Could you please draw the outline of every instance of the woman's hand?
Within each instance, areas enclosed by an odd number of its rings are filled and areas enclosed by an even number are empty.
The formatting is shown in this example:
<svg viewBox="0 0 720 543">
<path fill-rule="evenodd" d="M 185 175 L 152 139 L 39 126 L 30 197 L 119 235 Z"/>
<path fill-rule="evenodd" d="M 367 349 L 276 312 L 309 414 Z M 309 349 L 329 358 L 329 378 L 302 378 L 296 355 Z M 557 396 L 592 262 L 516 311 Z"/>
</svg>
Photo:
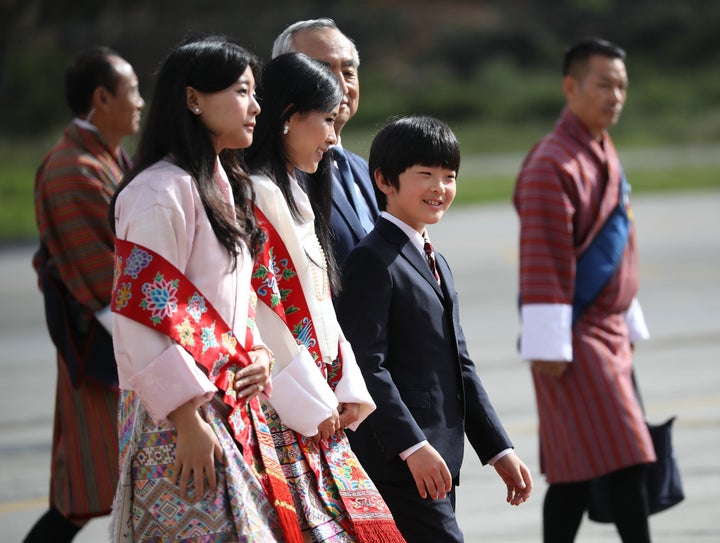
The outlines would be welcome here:
<svg viewBox="0 0 720 543">
<path fill-rule="evenodd" d="M 333 408 L 332 414 L 318 426 L 318 433 L 312 437 L 313 442 L 316 444 L 327 439 L 334 434 L 341 428 L 340 423 L 340 416 L 337 410 Z"/>
<path fill-rule="evenodd" d="M 239 396 L 243 397 L 248 401 L 253 397 L 258 395 L 270 386 L 272 366 L 274 361 L 272 353 L 266 346 L 255 346 L 252 350 L 248 352 L 252 363 L 236 372 L 235 375 L 234 387 Z"/>
<path fill-rule="evenodd" d="M 361 404 L 357 403 L 341 403 L 338 408 L 340 416 L 340 428 L 347 428 L 359 419 L 360 409 Z"/>
<path fill-rule="evenodd" d="M 179 491 L 182 496 L 187 497 L 187 486 L 192 475 L 195 487 L 195 499 L 200 501 L 205 491 L 205 477 L 211 490 L 215 490 L 217 484 L 214 460 L 222 462 L 223 452 L 217 437 L 208 423 L 203 420 L 191 402 L 187 402 L 167 416 L 175 425 L 177 436 L 173 474 L 175 484 L 179 484 Z"/>
</svg>

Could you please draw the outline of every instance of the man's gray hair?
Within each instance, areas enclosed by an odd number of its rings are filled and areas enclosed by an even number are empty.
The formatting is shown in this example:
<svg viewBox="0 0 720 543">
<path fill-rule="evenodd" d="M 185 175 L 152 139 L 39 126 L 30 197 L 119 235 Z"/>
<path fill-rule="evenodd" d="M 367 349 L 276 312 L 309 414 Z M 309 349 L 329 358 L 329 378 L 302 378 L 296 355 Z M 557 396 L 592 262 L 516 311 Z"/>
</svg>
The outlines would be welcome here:
<svg viewBox="0 0 720 543">
<path fill-rule="evenodd" d="M 355 43 L 349 38 L 342 33 L 332 18 L 320 18 L 313 19 L 295 22 L 280 33 L 274 42 L 272 50 L 272 59 L 284 53 L 298 52 L 294 42 L 294 36 L 299 33 L 309 31 L 316 31 L 328 29 L 335 29 L 347 38 L 351 45 L 356 62 L 359 66 L 360 61 L 358 52 Z"/>
</svg>

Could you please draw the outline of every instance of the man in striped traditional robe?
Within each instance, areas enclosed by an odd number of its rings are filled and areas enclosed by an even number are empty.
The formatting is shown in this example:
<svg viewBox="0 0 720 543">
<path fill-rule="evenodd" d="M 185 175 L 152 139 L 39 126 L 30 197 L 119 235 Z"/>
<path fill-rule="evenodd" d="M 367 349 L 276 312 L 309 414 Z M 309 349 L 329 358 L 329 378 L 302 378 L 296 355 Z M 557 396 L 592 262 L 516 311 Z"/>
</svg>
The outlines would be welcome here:
<svg viewBox="0 0 720 543">
<path fill-rule="evenodd" d="M 110 295 L 112 286 L 114 254 L 113 237 L 107 217 L 109 203 L 117 185 L 130 167 L 130 160 L 120 145 L 123 138 L 138 131 L 144 102 L 139 93 L 137 76 L 130 64 L 109 48 L 97 46 L 81 52 L 66 71 L 65 82 L 66 99 L 75 117 L 65 130 L 61 139 L 49 152 L 38 169 L 35 182 L 35 208 L 41 246 L 33 261 L 46 302 L 46 316 L 51 334 L 59 350 L 52 454 L 49 510 L 38 520 L 25 539 L 26 543 L 71 541 L 90 518 L 109 514 L 118 476 L 117 410 L 118 406 L 117 375 L 113 356 L 92 357 L 84 356 L 91 342 L 111 330 Z M 58 341 L 60 336 L 71 339 L 62 348 Z M 61 301 L 53 307 L 50 298 Z"/>
<path fill-rule="evenodd" d="M 531 363 L 539 417 L 541 468 L 550 486 L 544 499 L 543 520 L 544 541 L 554 543 L 573 542 L 588 502 L 589 481 L 609 472 L 613 514 L 622 540 L 637 543 L 650 541 L 644 479 L 645 464 L 655 460 L 654 450 L 632 382 L 632 344 L 649 336 L 636 295 L 638 287 L 637 253 L 632 219 L 625 246 L 619 245 L 619 263 L 596 298 L 574 323 L 572 302 L 576 292 L 577 259 L 595 239 L 606 221 L 620 203 L 632 217 L 621 187 L 623 172 L 607 129 L 617 122 L 626 98 L 627 82 L 624 51 L 612 43 L 593 38 L 575 44 L 565 53 L 562 86 L 567 103 L 553 131 L 542 139 L 528 154 L 517 179 L 514 202 L 520 221 L 520 241 L 521 357 Z"/>
</svg>

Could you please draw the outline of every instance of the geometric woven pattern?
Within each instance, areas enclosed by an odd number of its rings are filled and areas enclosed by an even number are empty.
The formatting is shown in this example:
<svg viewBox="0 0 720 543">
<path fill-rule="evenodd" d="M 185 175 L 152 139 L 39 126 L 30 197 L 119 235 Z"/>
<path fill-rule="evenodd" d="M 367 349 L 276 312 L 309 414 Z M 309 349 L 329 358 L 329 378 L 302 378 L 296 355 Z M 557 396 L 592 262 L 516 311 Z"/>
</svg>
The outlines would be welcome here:
<svg viewBox="0 0 720 543">
<path fill-rule="evenodd" d="M 304 536 L 314 542 L 342 542 L 354 540 L 370 543 L 391 543 L 404 541 L 395 524 L 389 509 L 351 449 L 345 432 L 341 430 L 317 446 L 312 440 L 297 434 L 285 426 L 268 402 L 262 402 L 263 411 L 274 442 L 276 452 L 293 497 L 293 501 Z M 255 208 L 256 220 L 269 237 L 253 273 L 253 285 L 260 300 L 279 316 L 297 342 L 309 350 L 330 388 L 334 390 L 342 376 L 342 361 L 338 358 L 331 366 L 320 362 L 325 359 L 306 293 L 300 278 L 305 272 L 292 269 L 293 260 L 283 238 L 275 227 L 260 210 Z M 328 294 L 324 269 L 321 292 L 315 291 L 315 296 Z M 303 248 L 308 255 L 306 240 L 300 240 Z M 309 241 L 318 242 L 314 236 Z"/>
<path fill-rule="evenodd" d="M 227 406 L 223 402 L 218 393 L 213 400 L 198 410 L 214 430 L 224 451 L 223 461 L 215 464 L 217 486 L 214 492 L 205 483 L 205 495 L 196 500 L 194 480 L 189 480 L 186 497 L 182 497 L 173 481 L 173 469 L 176 434 L 171 424 L 155 424 L 136 398 L 133 403 L 143 411 L 137 423 L 141 425 L 139 433 L 135 432 L 135 450 L 131 460 L 133 541 L 159 543 L 228 543 L 232 542 L 269 543 L 284 541 L 275 510 L 268 501 L 256 476 L 245 462 L 225 423 Z M 133 410 L 121 409 L 121 415 L 131 416 Z"/>
<path fill-rule="evenodd" d="M 352 543 L 356 541 L 345 510 L 327 463 L 321 460 L 322 454 L 315 454 L 316 466 L 311 466 L 297 441 L 297 434 L 283 424 L 270 404 L 266 402 L 261 402 L 276 448 L 278 456 L 291 491 L 303 534 L 312 543 Z M 316 476 L 315 470 L 320 471 Z"/>
</svg>

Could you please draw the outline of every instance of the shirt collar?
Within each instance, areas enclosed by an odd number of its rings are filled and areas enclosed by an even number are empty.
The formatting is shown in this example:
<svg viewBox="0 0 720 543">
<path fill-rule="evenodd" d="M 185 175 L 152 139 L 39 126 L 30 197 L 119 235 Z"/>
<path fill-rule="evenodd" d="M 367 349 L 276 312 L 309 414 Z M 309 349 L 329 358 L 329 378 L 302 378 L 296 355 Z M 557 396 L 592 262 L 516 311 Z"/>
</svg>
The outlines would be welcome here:
<svg viewBox="0 0 720 543">
<path fill-rule="evenodd" d="M 421 255 L 425 254 L 424 249 L 424 245 L 426 238 L 429 242 L 429 238 L 427 235 L 427 230 L 424 237 L 416 230 L 388 212 L 386 211 L 381 211 L 380 216 L 391 222 L 399 228 L 405 233 Z"/>
<path fill-rule="evenodd" d="M 93 132 L 99 133 L 97 127 L 90 122 L 85 120 L 78 117 L 77 117 L 73 119 L 73 122 L 80 127 L 86 130 L 95 131 Z"/>
<path fill-rule="evenodd" d="M 565 130 L 583 146 L 592 150 L 603 164 L 606 160 L 605 149 L 607 145 L 606 142 L 609 138 L 607 130 L 603 131 L 600 139 L 596 138 L 579 118 L 566 107 L 565 107 L 557 123 L 563 126 Z"/>
</svg>

